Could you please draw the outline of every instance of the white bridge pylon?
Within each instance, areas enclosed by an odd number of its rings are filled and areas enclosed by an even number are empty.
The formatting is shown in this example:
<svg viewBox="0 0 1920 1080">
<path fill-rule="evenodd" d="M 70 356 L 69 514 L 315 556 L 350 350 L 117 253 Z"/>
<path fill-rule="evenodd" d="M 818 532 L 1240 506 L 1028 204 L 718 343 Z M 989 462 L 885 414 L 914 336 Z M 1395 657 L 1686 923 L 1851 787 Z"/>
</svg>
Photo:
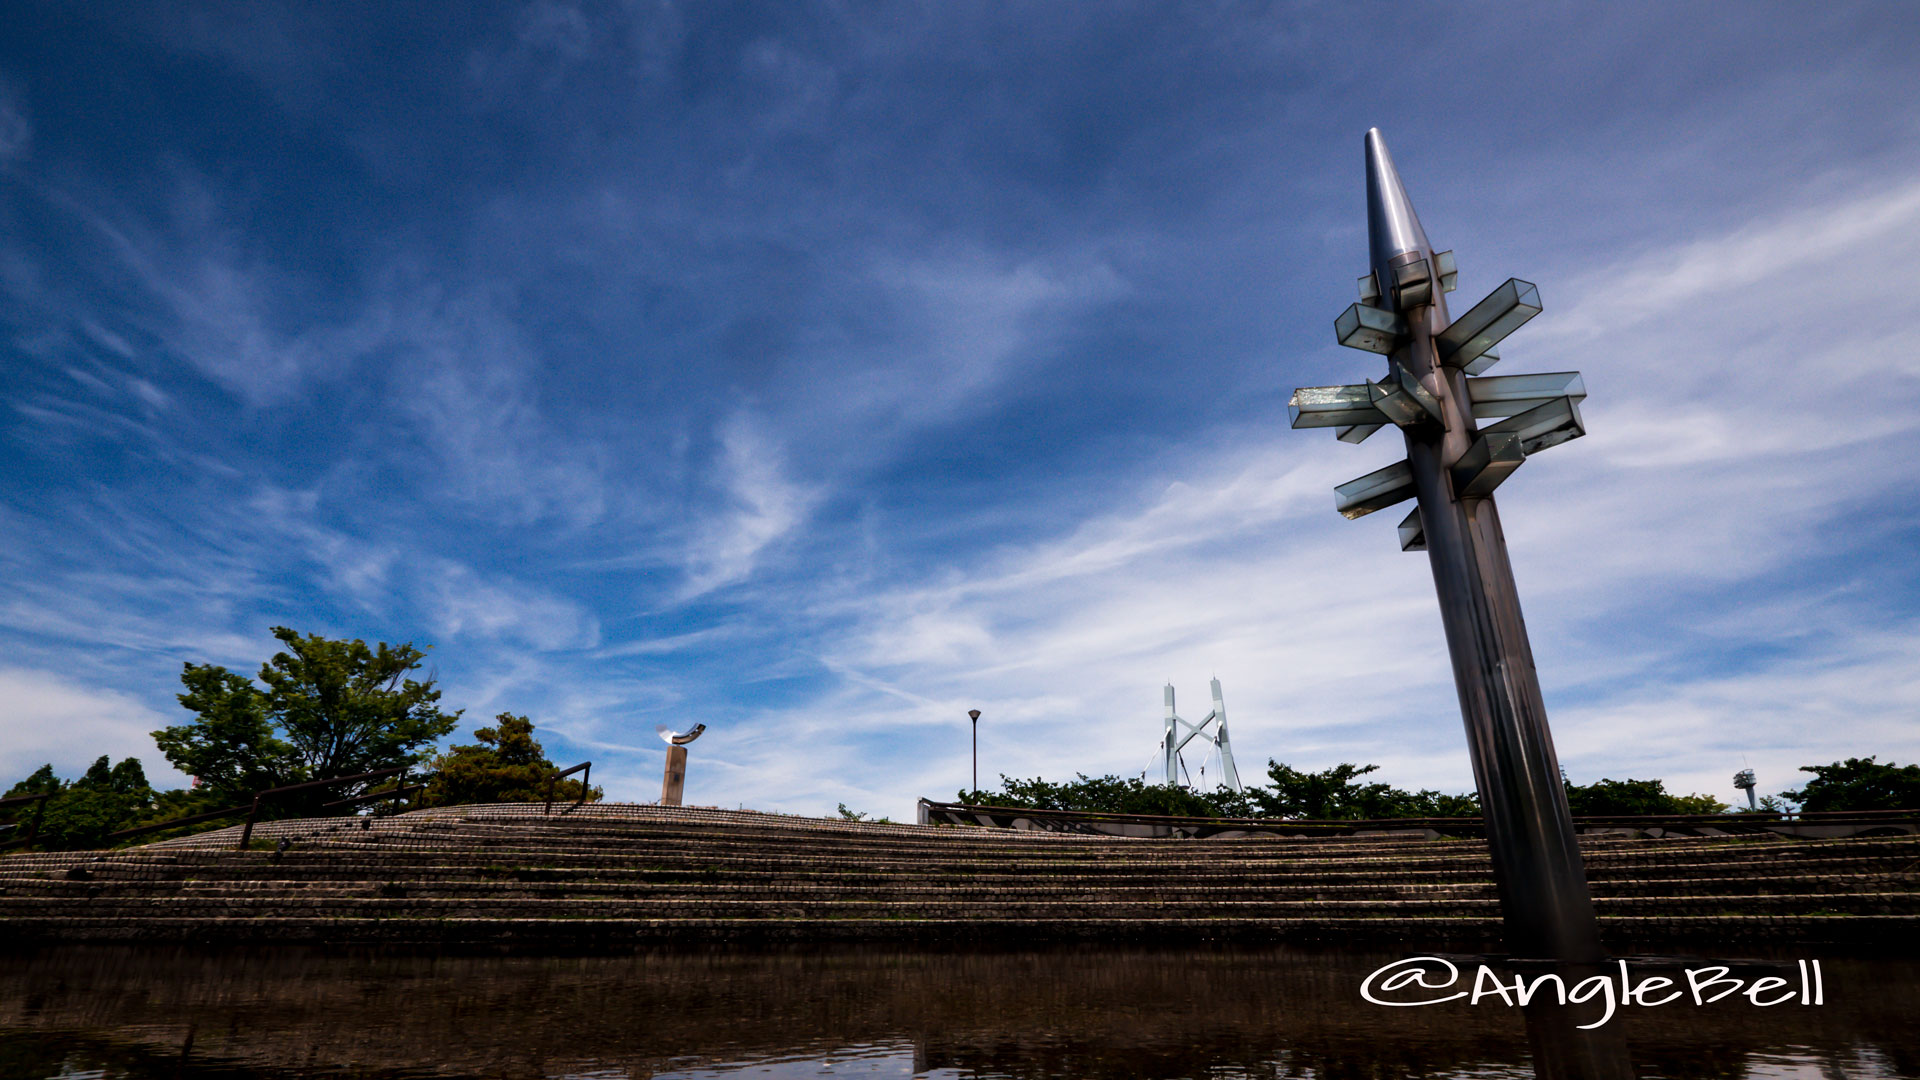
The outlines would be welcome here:
<svg viewBox="0 0 1920 1080">
<path fill-rule="evenodd" d="M 1165 688 L 1165 727 L 1161 748 L 1164 761 L 1165 783 L 1171 786 L 1181 784 L 1181 774 L 1184 764 L 1181 751 L 1197 737 L 1205 742 L 1211 751 L 1217 751 L 1221 767 L 1221 785 L 1235 792 L 1243 791 L 1233 759 L 1227 732 L 1226 715 L 1220 681 L 1215 677 L 1211 682 L 1213 710 L 1206 718 L 1196 724 L 1181 718 L 1176 711 L 1174 687 L 1169 683 Z"/>
</svg>

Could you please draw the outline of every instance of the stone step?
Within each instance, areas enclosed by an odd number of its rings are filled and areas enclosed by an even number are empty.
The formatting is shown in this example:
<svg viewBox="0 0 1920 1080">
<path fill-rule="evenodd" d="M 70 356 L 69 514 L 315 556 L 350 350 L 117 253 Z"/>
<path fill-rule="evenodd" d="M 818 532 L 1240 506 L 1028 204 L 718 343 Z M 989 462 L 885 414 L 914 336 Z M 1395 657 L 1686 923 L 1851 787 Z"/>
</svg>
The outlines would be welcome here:
<svg viewBox="0 0 1920 1080">
<path fill-rule="evenodd" d="M 750 920 L 701 918 L 557 919 L 362 919 L 261 917 L 210 922 L 199 918 L 155 918 L 128 925 L 100 920 L 11 919 L 6 926 L 17 942 L 137 941 L 221 944 L 290 943 L 318 944 L 683 945 L 700 943 L 955 942 L 1027 945 L 1036 940 L 1035 926 L 1028 921 L 987 917 L 891 919 Z M 1324 917 L 1288 919 L 1220 918 L 1199 925 L 1184 917 L 1061 920 L 1045 927 L 1050 941 L 1332 941 L 1407 942 L 1425 947 L 1434 942 L 1496 943 L 1500 927 L 1493 917 L 1454 916 Z M 1856 916 L 1697 915 L 1680 917 L 1602 916 L 1602 936 L 1616 952 L 1647 945 L 1752 942 L 1859 945 L 1910 937 L 1920 931 L 1920 915 Z"/>
<path fill-rule="evenodd" d="M 334 918 L 575 918 L 689 917 L 770 920 L 853 918 L 924 918 L 951 911 L 951 906 L 926 900 L 866 900 L 841 897 L 787 898 L 679 897 L 625 898 L 417 897 L 398 895 L 371 897 L 103 897 L 79 901 L 50 897 L 0 897 L 0 919 L 63 915 L 79 919 L 112 921 L 188 917 L 218 920 L 305 915 Z M 1066 918 L 1158 918 L 1175 905 L 1186 919 L 1198 924 L 1225 917 L 1281 918 L 1332 915 L 1351 917 L 1497 916 L 1495 897 L 1214 900 L 1204 904 L 1171 905 L 1160 898 L 1113 899 L 1008 895 L 993 901 L 987 917 L 1022 920 L 1039 926 Z M 1827 893 L 1823 894 L 1690 897 L 1601 897 L 1594 900 L 1599 913 L 1656 916 L 1721 915 L 1901 915 L 1915 912 L 1911 893 Z"/>
<path fill-rule="evenodd" d="M 1478 841 L 1376 836 L 1180 841 L 875 825 L 716 811 L 600 806 L 549 819 L 516 806 L 426 811 L 367 821 L 328 819 L 260 823 L 258 841 L 290 840 L 285 852 L 234 851 L 238 828 L 108 853 L 37 853 L 0 858 L 0 936 L 22 940 L 430 942 L 761 940 L 1048 940 L 1180 935 L 1452 940 L 1497 936 L 1499 922 L 1485 846 Z M 1767 837 L 1597 838 L 1581 844 L 1608 938 L 1651 939 L 1689 925 L 1726 939 L 1810 940 L 1910 930 L 1920 907 L 1920 837 L 1812 841 Z"/>
<path fill-rule="evenodd" d="M 131 896 L 283 896 L 287 897 L 364 896 L 381 887 L 401 886 L 412 896 L 842 896 L 852 899 L 924 898 L 931 902 L 988 900 L 1006 897 L 1067 895 L 1157 899 L 1165 902 L 1202 903 L 1216 899 L 1492 896 L 1492 880 L 1422 881 L 1320 880 L 1299 876 L 1271 879 L 1223 876 L 1217 881 L 1131 879 L 1122 883 L 1095 876 L 1065 876 L 1040 880 L 1005 878 L 991 881 L 918 876 L 876 877 L 857 882 L 816 880 L 768 874 L 752 881 L 660 880 L 611 880 L 593 875 L 532 882 L 509 877 L 467 878 L 452 875 L 412 873 L 384 878 L 316 881 L 275 875 L 256 879 L 153 880 L 112 878 L 25 880 L 0 885 L 0 895 L 83 898 Z M 1740 894 L 1791 895 L 1811 893 L 1920 892 L 1920 875 L 1781 875 L 1745 876 L 1737 883 Z M 1726 878 L 1601 881 L 1592 888 L 1595 896 L 1719 897 L 1730 893 Z"/>
<path fill-rule="evenodd" d="M 60 878 L 76 870 L 97 881 L 246 880 L 269 877 L 281 880 L 346 881 L 386 878 L 495 878 L 526 881 L 557 881 L 591 879 L 745 882 L 799 878 L 852 884 L 899 880 L 934 881 L 1103 880 L 1113 884 L 1209 883 L 1231 880 L 1277 886 L 1307 880 L 1332 883 L 1490 881 L 1491 867 L 1457 864 L 1411 869 L 1254 862 L 1218 863 L 1174 873 L 1129 862 L 1088 865 L 1001 861 L 988 863 L 795 861 L 778 857 L 693 860 L 676 865 L 648 860 L 599 859 L 573 860 L 538 859 L 534 864 L 446 858 L 436 853 L 430 862 L 411 854 L 369 858 L 358 853 L 311 847 L 291 850 L 277 861 L 260 852 L 227 853 L 196 862 L 160 862 L 117 855 L 28 868 L 1 861 L 0 883 Z M 1613 881 L 1666 881 L 1753 878 L 1759 868 L 1808 878 L 1889 875 L 1914 861 L 1832 856 L 1818 859 L 1780 860 L 1787 865 L 1746 863 L 1589 866 L 1588 877 L 1598 889 Z"/>
</svg>

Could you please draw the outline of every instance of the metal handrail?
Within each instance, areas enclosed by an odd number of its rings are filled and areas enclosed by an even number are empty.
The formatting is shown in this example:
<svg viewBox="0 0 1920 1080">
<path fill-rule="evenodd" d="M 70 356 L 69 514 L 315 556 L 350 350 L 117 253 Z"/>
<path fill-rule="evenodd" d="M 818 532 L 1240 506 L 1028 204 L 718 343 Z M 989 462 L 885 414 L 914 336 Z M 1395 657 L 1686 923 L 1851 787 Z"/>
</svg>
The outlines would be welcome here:
<svg viewBox="0 0 1920 1080">
<path fill-rule="evenodd" d="M 332 786 L 346 783 L 376 779 L 405 773 L 410 766 L 403 766 L 330 779 L 310 781 L 256 792 L 238 847 L 242 851 L 250 845 L 251 835 L 261 805 L 267 798 L 296 791 Z"/>
<path fill-rule="evenodd" d="M 389 788 L 323 804 L 320 809 L 329 809 L 389 798 L 399 798 L 411 795 L 424 790 L 428 785 L 424 783 L 403 787 Z"/>
<path fill-rule="evenodd" d="M 554 774 L 548 780 L 545 803 L 544 814 L 551 814 L 556 787 L 560 780 L 576 772 L 583 773 L 581 780 L 581 797 L 573 805 L 562 811 L 563 815 L 570 813 L 586 802 L 591 790 L 589 784 L 592 761 L 587 761 Z"/>
<path fill-rule="evenodd" d="M 36 803 L 32 820 L 24 837 L 0 843 L 0 849 L 17 845 L 31 845 L 37 837 L 47 802 L 53 793 L 38 793 L 0 798 L 0 806 L 32 802 Z M 9 825 L 18 825 L 17 817 Z"/>
<path fill-rule="evenodd" d="M 255 792 L 250 803 L 185 817 L 144 825 L 107 834 L 105 840 L 115 840 L 202 822 L 245 812 L 249 815 L 238 847 L 244 850 L 250 842 L 252 830 L 263 801 L 272 796 L 300 790 L 326 787 L 346 783 L 380 778 L 406 772 L 409 765 L 337 778 L 304 782 Z M 426 785 L 416 785 L 411 787 L 391 789 L 333 803 L 323 804 L 322 809 L 363 801 L 417 792 Z"/>
<path fill-rule="evenodd" d="M 109 840 L 123 839 L 128 837 L 211 820 L 247 811 L 250 804 L 242 804 L 230 808 L 144 825 L 107 834 L 104 839 Z"/>
</svg>

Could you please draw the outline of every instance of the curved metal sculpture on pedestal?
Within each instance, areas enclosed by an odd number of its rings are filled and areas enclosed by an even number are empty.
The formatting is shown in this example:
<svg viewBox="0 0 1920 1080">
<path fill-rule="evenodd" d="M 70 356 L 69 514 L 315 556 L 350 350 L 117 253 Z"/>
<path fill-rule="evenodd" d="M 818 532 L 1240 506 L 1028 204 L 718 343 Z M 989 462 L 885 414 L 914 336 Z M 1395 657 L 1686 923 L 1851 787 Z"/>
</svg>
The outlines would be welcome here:
<svg viewBox="0 0 1920 1080">
<path fill-rule="evenodd" d="M 685 747 L 700 736 L 707 727 L 703 722 L 683 734 L 675 734 L 666 725 L 656 725 L 656 733 L 668 745 L 660 806 L 682 806 L 686 768 L 687 752 Z"/>
</svg>

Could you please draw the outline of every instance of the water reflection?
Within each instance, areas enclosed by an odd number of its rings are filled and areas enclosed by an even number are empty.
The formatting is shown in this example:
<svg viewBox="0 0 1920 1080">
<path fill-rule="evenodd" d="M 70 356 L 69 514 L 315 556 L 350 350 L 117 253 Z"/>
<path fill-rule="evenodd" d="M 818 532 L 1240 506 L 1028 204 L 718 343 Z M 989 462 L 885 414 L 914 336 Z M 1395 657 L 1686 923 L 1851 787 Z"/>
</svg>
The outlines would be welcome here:
<svg viewBox="0 0 1920 1080">
<path fill-rule="evenodd" d="M 1513 1077 L 1534 1075 L 1527 1026 L 1518 1012 L 1488 1003 L 1395 1009 L 1365 1004 L 1356 991 L 1365 974 L 1402 954 L 1278 950 L 1164 952 L 1098 949 L 976 954 L 841 949 L 780 952 L 646 952 L 620 956 L 560 957 L 74 948 L 0 957 L 0 1077 L 322 1077 L 385 1078 L 458 1077 L 775 1077 L 1240 1078 Z M 1666 1077 L 1896 1077 L 1920 1075 L 1912 1006 L 1920 1002 L 1920 967 L 1909 961 L 1826 958 L 1827 1005 L 1627 1007 L 1607 1030 L 1631 1057 L 1634 1075 Z"/>
</svg>

